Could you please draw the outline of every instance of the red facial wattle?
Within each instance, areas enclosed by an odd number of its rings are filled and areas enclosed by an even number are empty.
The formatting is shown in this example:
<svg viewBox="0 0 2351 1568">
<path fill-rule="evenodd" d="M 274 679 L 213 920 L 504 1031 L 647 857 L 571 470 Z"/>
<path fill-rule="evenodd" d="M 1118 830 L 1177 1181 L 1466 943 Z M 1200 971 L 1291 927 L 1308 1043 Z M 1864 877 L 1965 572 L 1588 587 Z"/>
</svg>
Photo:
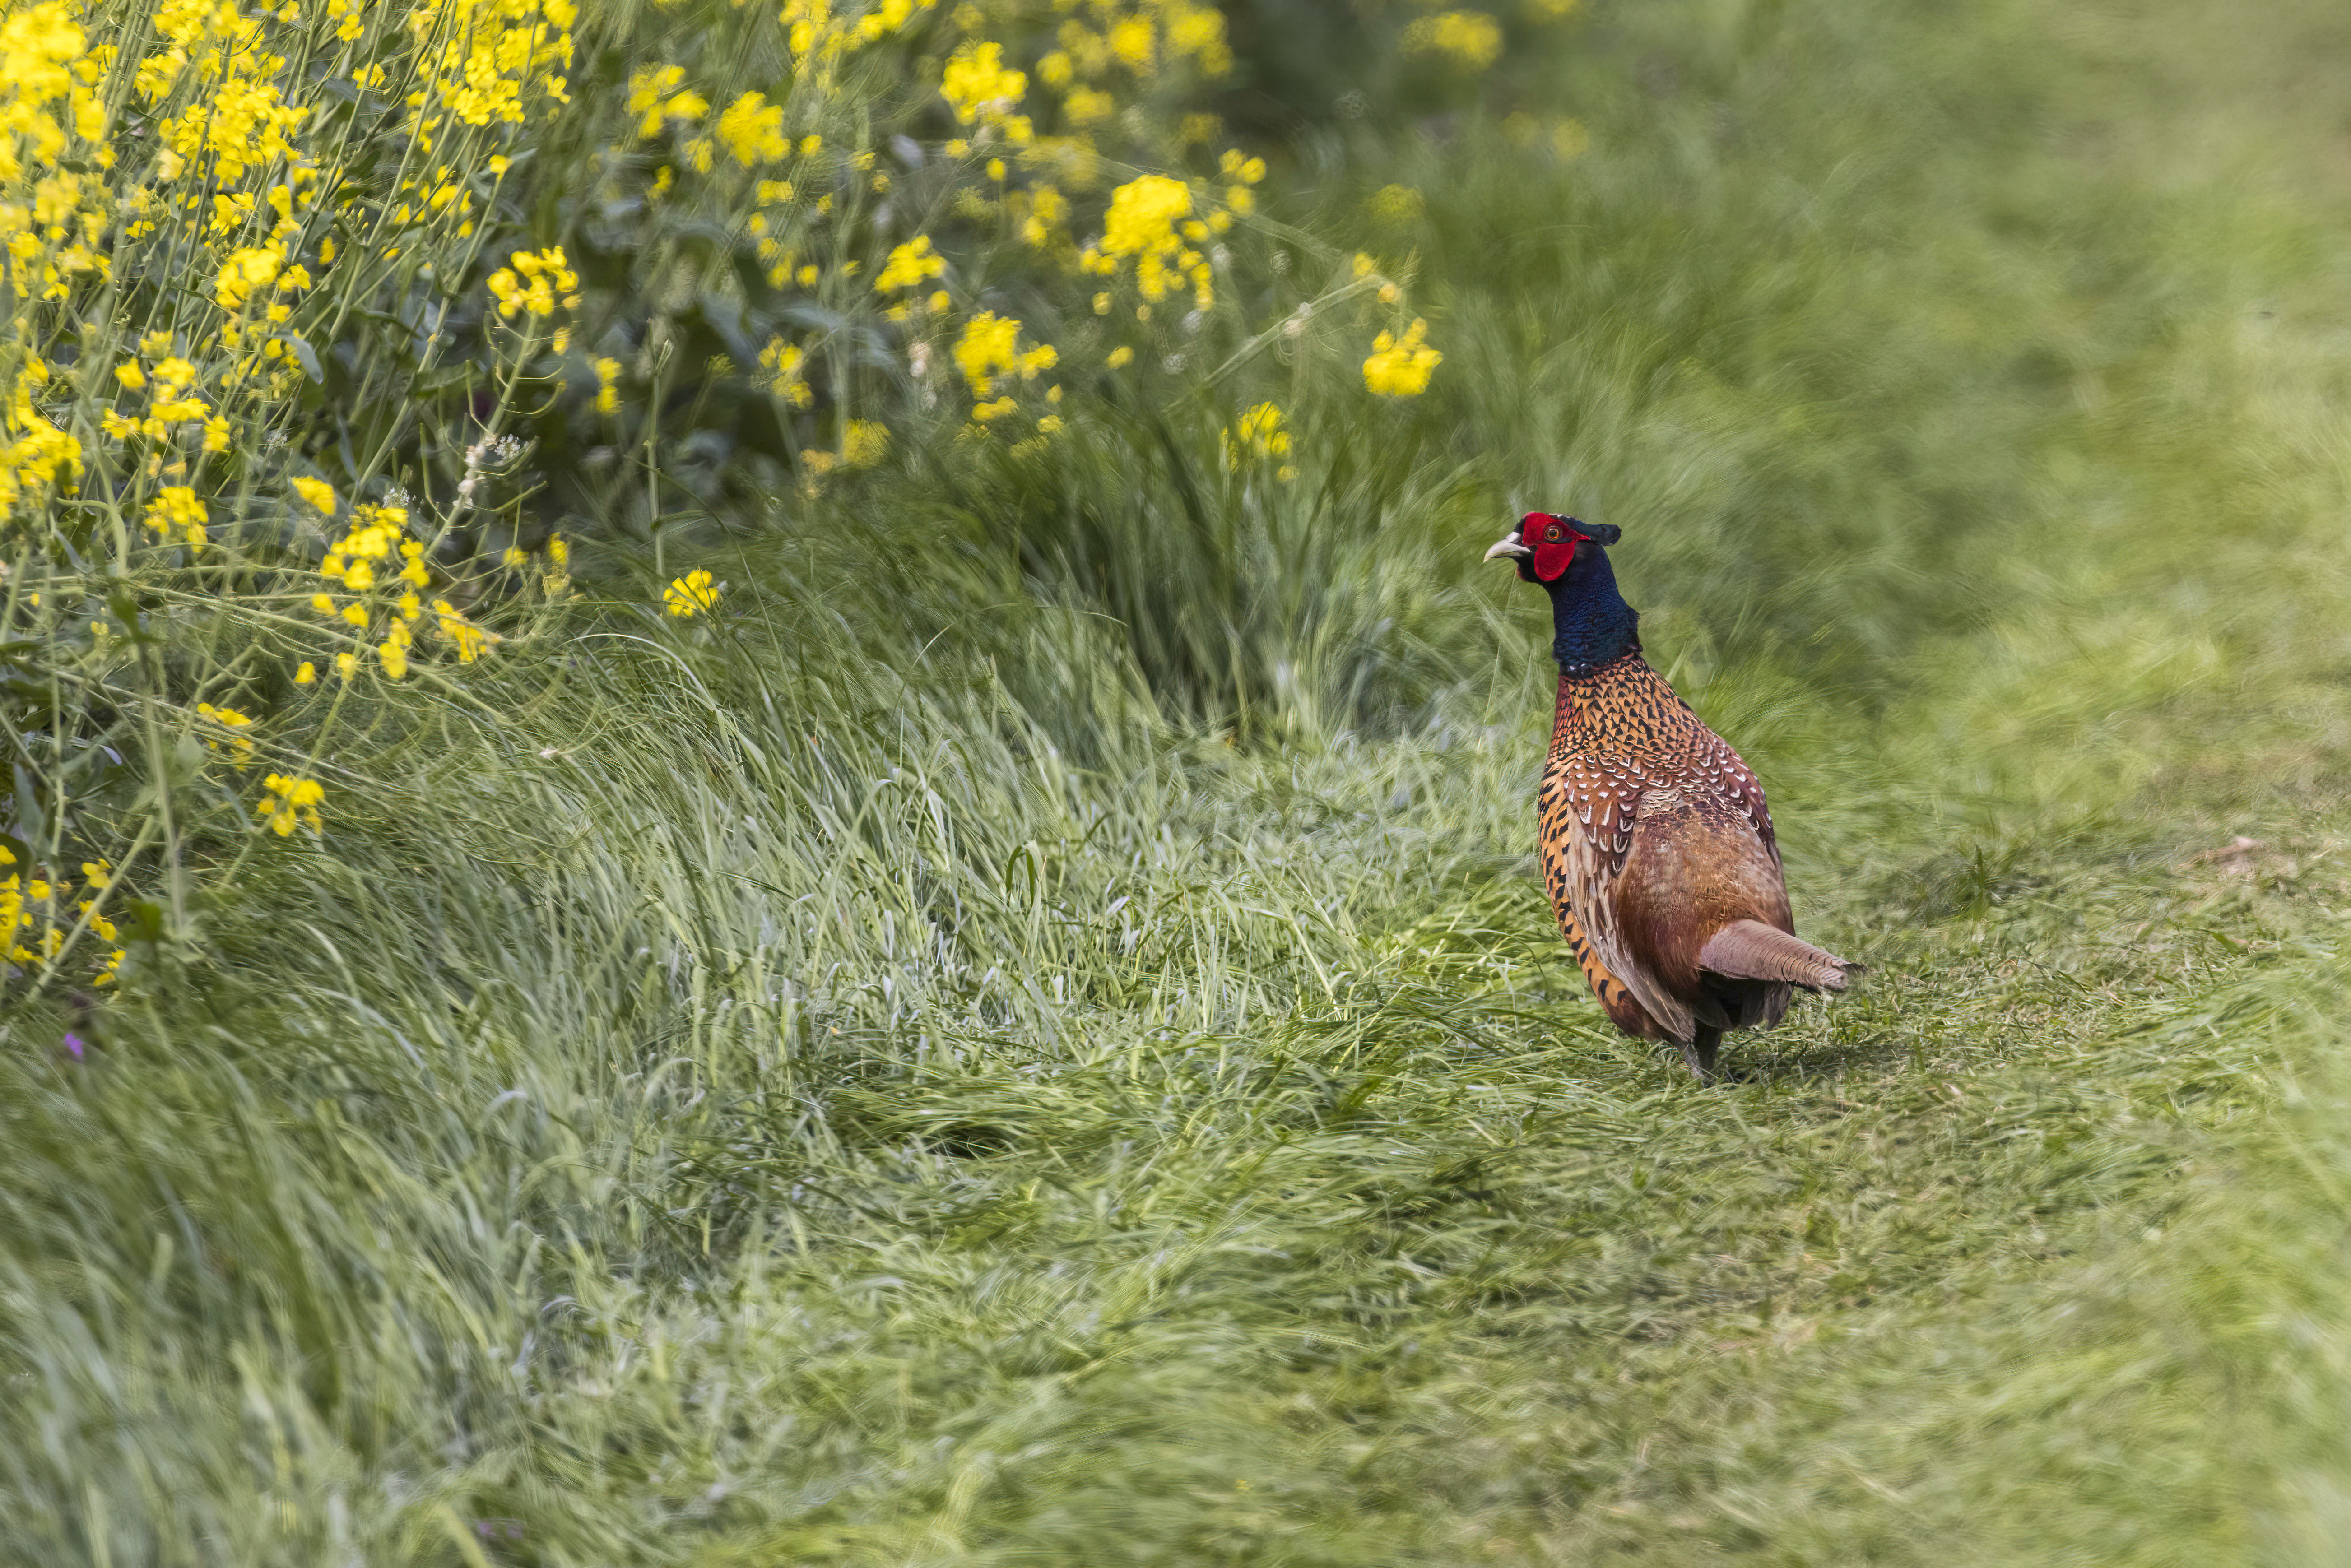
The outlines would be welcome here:
<svg viewBox="0 0 2351 1568">
<path fill-rule="evenodd" d="M 1566 520 L 1550 514 L 1530 513 L 1521 519 L 1520 542 L 1533 549 L 1531 568 L 1536 579 L 1547 582 L 1557 580 L 1570 568 L 1573 556 L 1579 533 Z"/>
</svg>

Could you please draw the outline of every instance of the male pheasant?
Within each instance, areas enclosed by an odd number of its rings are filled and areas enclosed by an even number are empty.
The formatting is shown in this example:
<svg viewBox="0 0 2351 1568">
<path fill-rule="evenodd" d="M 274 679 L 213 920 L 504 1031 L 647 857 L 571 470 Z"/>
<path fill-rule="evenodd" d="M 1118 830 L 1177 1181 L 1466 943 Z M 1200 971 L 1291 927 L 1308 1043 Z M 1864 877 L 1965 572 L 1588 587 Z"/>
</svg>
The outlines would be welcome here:
<svg viewBox="0 0 2351 1568">
<path fill-rule="evenodd" d="M 1731 747 L 1708 728 L 1642 657 L 1635 612 L 1621 598 L 1604 549 L 1621 537 L 1617 527 L 1532 512 L 1485 557 L 1512 559 L 1521 578 L 1544 587 L 1552 601 L 1560 677 L 1552 740 L 1539 791 L 1540 841 L 1547 887 L 1562 931 L 1604 1011 L 1628 1035 L 1673 1042 L 1701 1081 L 1712 1072 L 1723 1031 L 1779 1022 L 1796 988 L 1841 991 L 1855 965 L 1796 938 L 1775 835 L 1761 786 Z"/>
</svg>

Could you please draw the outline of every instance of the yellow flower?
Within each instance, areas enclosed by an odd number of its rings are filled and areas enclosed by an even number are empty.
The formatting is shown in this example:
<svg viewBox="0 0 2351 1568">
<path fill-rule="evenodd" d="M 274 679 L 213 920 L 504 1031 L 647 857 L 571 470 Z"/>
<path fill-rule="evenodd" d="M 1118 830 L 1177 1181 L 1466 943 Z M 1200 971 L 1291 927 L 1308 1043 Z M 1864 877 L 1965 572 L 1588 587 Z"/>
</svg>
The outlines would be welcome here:
<svg viewBox="0 0 2351 1568">
<path fill-rule="evenodd" d="M 753 379 L 771 394 L 798 408 L 806 409 L 813 404 L 813 392 L 800 373 L 805 355 L 800 349 L 779 339 L 772 339 L 760 353 L 759 363 L 766 374 Z"/>
<path fill-rule="evenodd" d="M 1402 398 L 1418 395 L 1426 390 L 1431 373 L 1443 358 L 1439 351 L 1425 346 L 1426 321 L 1416 319 L 1400 340 L 1384 331 L 1374 340 L 1374 353 L 1364 361 L 1363 372 L 1366 386 L 1379 395 Z"/>
<path fill-rule="evenodd" d="M 718 119 L 716 133 L 719 141 L 738 162 L 747 167 L 780 161 L 789 154 L 790 145 L 783 131 L 784 109 L 780 104 L 768 104 L 762 93 L 752 91 L 742 94 Z"/>
<path fill-rule="evenodd" d="M 200 702 L 197 708 L 198 715 L 229 731 L 235 765 L 242 768 L 249 760 L 254 750 L 254 742 L 244 731 L 249 729 L 254 721 L 250 716 L 233 709 Z M 219 742 L 207 737 L 206 749 L 218 750 Z"/>
<path fill-rule="evenodd" d="M 852 468 L 870 467 L 881 462 L 887 454 L 891 434 L 886 426 L 877 422 L 850 420 L 843 430 L 841 458 Z"/>
<path fill-rule="evenodd" d="M 993 42 L 970 41 L 960 46 L 950 57 L 943 71 L 941 89 L 960 123 L 968 125 L 980 119 L 998 123 L 1018 106 L 1027 89 L 1026 74 L 1002 66 L 1000 46 Z"/>
<path fill-rule="evenodd" d="M 413 642 L 413 634 L 404 622 L 395 621 L 389 626 L 386 635 L 377 648 L 378 656 L 387 676 L 395 680 L 403 679 L 408 668 L 409 650 Z"/>
<path fill-rule="evenodd" d="M 608 415 L 616 413 L 619 406 L 618 382 L 622 368 L 619 360 L 606 357 L 594 361 L 594 366 L 600 383 L 594 404 L 597 413 Z"/>
<path fill-rule="evenodd" d="M 1128 16 L 1110 26 L 1106 40 L 1113 55 L 1131 70 L 1140 73 L 1150 68 L 1154 58 L 1155 31 L 1149 19 L 1143 16 Z"/>
<path fill-rule="evenodd" d="M 269 793 L 256 805 L 256 813 L 266 818 L 270 828 L 279 836 L 290 836 L 298 823 L 315 833 L 323 830 L 319 808 L 323 803 L 323 788 L 318 781 L 272 772 L 265 779 L 265 789 Z"/>
<path fill-rule="evenodd" d="M 917 236 L 893 248 L 874 281 L 875 291 L 887 294 L 919 287 L 929 280 L 942 276 L 945 265 L 944 258 L 934 252 L 931 240 L 925 234 Z"/>
<path fill-rule="evenodd" d="M 144 515 L 145 523 L 168 540 L 176 536 L 193 550 L 202 550 L 207 540 L 208 508 L 189 486 L 165 486 L 147 505 Z"/>
<path fill-rule="evenodd" d="M 469 664 L 475 662 L 487 645 L 498 640 L 495 635 L 470 622 L 445 599 L 436 599 L 434 602 L 437 628 L 441 635 L 451 643 L 460 663 Z"/>
<path fill-rule="evenodd" d="M 216 301 L 225 308 L 235 309 L 245 305 L 254 293 L 268 287 L 277 279 L 285 256 L 276 246 L 235 249 L 215 277 L 214 291 Z"/>
<path fill-rule="evenodd" d="M 665 120 L 674 119 L 695 121 L 708 110 L 707 100 L 690 89 L 680 90 L 684 74 L 682 67 L 673 65 L 640 70 L 632 77 L 626 104 L 627 112 L 639 118 L 638 132 L 643 140 L 658 136 Z"/>
<path fill-rule="evenodd" d="M 1021 324 L 1018 319 L 999 318 L 991 310 L 982 312 L 967 322 L 952 352 L 956 361 L 977 397 L 987 398 L 992 391 L 996 375 L 1018 370 L 1020 359 L 1017 344 Z"/>
<path fill-rule="evenodd" d="M 1089 253 L 1091 269 L 1105 275 L 1115 273 L 1122 258 L 1134 259 L 1136 285 L 1147 300 L 1157 302 L 1183 283 L 1185 271 L 1194 272 L 1204 309 L 1207 304 L 1205 264 L 1186 246 L 1176 225 L 1193 214 L 1192 193 L 1182 181 L 1161 175 L 1144 175 L 1114 189 L 1103 220 L 1103 237 L 1097 251 Z"/>
<path fill-rule="evenodd" d="M 498 302 L 499 316 L 509 319 L 525 310 L 533 317 L 550 317 L 559 304 L 568 309 L 579 306 L 578 278 L 560 246 L 551 246 L 540 252 L 517 251 L 511 255 L 512 270 L 501 269 L 491 276 L 486 285 Z"/>
<path fill-rule="evenodd" d="M 1067 200 L 1052 184 L 1040 184 L 1033 188 L 1029 196 L 1029 213 L 1022 225 L 1021 234 L 1024 241 L 1033 246 L 1044 247 L 1050 244 L 1066 221 L 1069 206 Z"/>
<path fill-rule="evenodd" d="M 294 683 L 298 685 L 308 686 L 317 681 L 317 670 L 315 664 L 310 661 L 306 660 L 301 663 L 294 678 Z"/>
<path fill-rule="evenodd" d="M 697 569 L 672 581 L 664 595 L 667 613 L 674 617 L 685 618 L 714 609 L 721 591 L 714 584 L 711 573 L 705 570 Z"/>
<path fill-rule="evenodd" d="M 1237 469 L 1251 460 L 1265 460 L 1287 455 L 1291 444 L 1280 407 L 1270 402 L 1260 403 L 1243 413 L 1234 425 L 1227 427 L 1222 439 L 1226 466 Z"/>
<path fill-rule="evenodd" d="M 1129 346 L 1122 345 L 1113 349 L 1106 357 L 1105 362 L 1108 367 L 1113 369 L 1122 368 L 1133 362 L 1135 357 L 1134 350 Z"/>
<path fill-rule="evenodd" d="M 290 481 L 290 485 L 301 500 L 323 515 L 332 517 L 337 506 L 337 499 L 331 485 L 321 479 L 309 476 L 295 476 Z"/>
<path fill-rule="evenodd" d="M 1403 46 L 1406 56 L 1442 56 L 1458 68 L 1482 69 L 1491 65 L 1499 55 L 1502 40 L 1500 26 L 1493 16 L 1480 12 L 1456 11 L 1417 18 L 1404 30 Z"/>
</svg>

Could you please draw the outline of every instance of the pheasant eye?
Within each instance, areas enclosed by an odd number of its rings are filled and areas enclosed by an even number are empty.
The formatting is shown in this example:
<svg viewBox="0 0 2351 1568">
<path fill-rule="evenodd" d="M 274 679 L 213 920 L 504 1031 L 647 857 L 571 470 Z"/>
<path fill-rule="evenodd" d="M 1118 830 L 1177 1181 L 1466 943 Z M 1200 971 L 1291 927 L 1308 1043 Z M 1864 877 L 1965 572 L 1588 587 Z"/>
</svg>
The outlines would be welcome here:
<svg viewBox="0 0 2351 1568">
<path fill-rule="evenodd" d="M 1546 528 L 1543 536 L 1546 542 L 1557 542 L 1562 537 L 1562 529 L 1556 525 L 1552 525 Z"/>
</svg>

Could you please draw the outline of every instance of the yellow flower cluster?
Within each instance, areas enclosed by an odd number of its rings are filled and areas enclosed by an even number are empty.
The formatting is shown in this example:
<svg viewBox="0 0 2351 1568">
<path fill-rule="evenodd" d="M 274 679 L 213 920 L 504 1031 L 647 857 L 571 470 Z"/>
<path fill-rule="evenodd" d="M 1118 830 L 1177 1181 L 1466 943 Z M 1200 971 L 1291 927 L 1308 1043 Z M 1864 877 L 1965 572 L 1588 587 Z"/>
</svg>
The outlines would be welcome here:
<svg viewBox="0 0 2351 1568">
<path fill-rule="evenodd" d="M 1026 382 L 1059 364 L 1058 352 L 1050 343 L 1024 350 L 1019 344 L 1021 322 L 984 310 L 967 323 L 953 351 L 955 361 L 977 399 L 989 398 L 998 376 L 1014 375 Z"/>
<path fill-rule="evenodd" d="M 801 61 L 825 66 L 853 50 L 903 31 L 916 16 L 935 9 L 937 0 L 882 0 L 860 16 L 835 15 L 831 0 L 789 0 L 781 14 L 790 49 Z"/>
<path fill-rule="evenodd" d="M 669 615 L 684 619 L 715 609 L 721 591 L 708 570 L 696 569 L 673 580 L 664 592 L 664 605 Z"/>
<path fill-rule="evenodd" d="M 99 909 L 96 896 L 74 900 L 69 881 L 21 872 L 15 853 L 0 844 L 0 961 L 26 965 L 54 961 L 63 950 L 73 923 L 68 920 L 62 907 L 69 903 L 92 934 L 107 944 L 118 941 L 118 928 Z M 81 863 L 88 893 L 100 895 L 112 883 L 110 863 L 102 860 Z M 125 952 L 114 946 L 92 976 L 91 984 L 112 984 Z"/>
<path fill-rule="evenodd" d="M 1029 88 L 1026 73 L 1003 66 L 1001 45 L 992 41 L 968 41 L 957 47 L 944 68 L 940 89 L 962 126 L 981 125 L 1001 132 L 1016 147 L 1034 139 L 1030 119 L 1016 112 Z"/>
<path fill-rule="evenodd" d="M 576 308 L 580 305 L 579 281 L 560 246 L 550 246 L 539 252 L 517 250 L 511 255 L 511 269 L 502 268 L 489 277 L 486 286 L 497 301 L 499 316 L 510 319 L 523 311 L 537 319 L 552 316 L 559 304 L 566 308 Z"/>
<path fill-rule="evenodd" d="M 234 765 L 241 769 L 249 765 L 256 747 L 250 734 L 254 721 L 252 717 L 236 710 L 206 703 L 199 703 L 197 712 L 200 716 L 226 733 Z M 220 749 L 220 737 L 208 736 L 205 742 L 207 749 L 216 752 Z"/>
<path fill-rule="evenodd" d="M 317 780 L 271 772 L 265 779 L 265 795 L 256 807 L 256 813 L 266 819 L 267 826 L 280 837 L 290 835 L 299 824 L 314 833 L 322 832 L 323 825 L 319 808 L 324 799 L 323 788 Z"/>
<path fill-rule="evenodd" d="M 1223 432 L 1222 442 L 1227 468 L 1239 469 L 1252 463 L 1275 462 L 1277 481 L 1286 484 L 1296 477 L 1297 469 L 1286 461 L 1291 444 L 1280 408 L 1269 401 L 1250 408 Z"/>
<path fill-rule="evenodd" d="M 674 119 L 691 124 L 699 120 L 709 110 L 708 100 L 696 91 L 684 88 L 684 68 L 674 64 L 638 70 L 632 76 L 626 101 L 628 114 L 639 118 L 638 133 L 641 139 L 651 140 L 660 135 L 666 123 Z"/>
<path fill-rule="evenodd" d="M 1212 6 L 1192 4 L 1190 0 L 1147 0 L 1132 10 L 1123 9 L 1113 0 L 1091 0 L 1092 23 L 1075 17 L 1062 24 L 1055 39 L 1060 47 L 1040 59 L 1039 73 L 1049 85 L 1059 87 L 1076 78 L 1097 78 L 1115 68 L 1140 78 L 1188 59 L 1207 78 L 1220 77 L 1231 69 L 1232 57 L 1221 13 Z"/>
<path fill-rule="evenodd" d="M 1225 203 L 1231 212 L 1246 215 L 1255 210 L 1255 198 L 1251 187 L 1262 181 L 1269 172 L 1262 158 L 1245 155 L 1234 149 L 1228 149 L 1220 157 L 1220 172 L 1233 183 L 1228 184 L 1225 193 Z"/>
<path fill-rule="evenodd" d="M 1406 56 L 1437 56 L 1458 68 L 1481 70 L 1490 66 L 1499 57 L 1503 44 L 1500 25 L 1491 15 L 1471 11 L 1450 11 L 1415 19 L 1405 30 L 1402 43 Z"/>
<path fill-rule="evenodd" d="M 1207 258 L 1194 246 L 1207 243 L 1212 225 L 1193 216 L 1193 193 L 1183 181 L 1164 175 L 1143 175 L 1113 190 L 1100 244 L 1085 252 L 1081 264 L 1089 271 L 1107 277 L 1117 275 L 1123 261 L 1134 261 L 1135 287 L 1147 302 L 1157 302 L 1189 279 L 1197 308 L 1207 310 L 1214 303 L 1213 275 Z"/>
<path fill-rule="evenodd" d="M 0 516 L 22 502 L 40 502 L 63 480 L 70 485 L 83 471 L 79 441 L 47 420 L 33 404 L 29 387 L 21 380 L 0 413 Z"/>
<path fill-rule="evenodd" d="M 1425 346 L 1426 321 L 1416 318 L 1400 340 L 1385 330 L 1375 338 L 1373 351 L 1361 367 L 1366 386 L 1379 395 L 1400 398 L 1420 395 L 1426 390 L 1431 374 L 1443 357 L 1437 350 Z"/>
<path fill-rule="evenodd" d="M 8 288 L 20 298 L 62 299 L 78 278 L 109 277 L 111 266 L 103 247 L 108 222 L 103 182 L 59 166 L 60 155 L 73 140 L 97 143 L 108 129 L 105 103 L 85 62 L 89 41 L 71 7 L 53 1 L 15 10 L 0 22 L 0 257 Z"/>
<path fill-rule="evenodd" d="M 287 63 L 264 44 L 260 21 L 241 15 L 234 0 L 166 0 L 155 11 L 156 39 L 165 47 L 142 60 L 134 85 L 151 102 L 167 98 L 186 74 L 211 83 L 211 91 L 176 114 L 164 116 L 159 127 L 164 145 L 188 164 L 212 160 L 220 179 L 234 185 L 254 170 L 297 155 L 290 136 L 304 120 L 304 109 L 285 102 L 276 78 Z"/>
<path fill-rule="evenodd" d="M 352 596 L 344 601 L 325 589 L 312 595 L 312 609 L 345 622 L 355 640 L 373 637 L 372 651 L 386 677 L 399 681 L 407 674 L 417 625 L 424 621 L 426 608 L 422 591 L 432 585 L 432 573 L 423 561 L 425 543 L 407 536 L 409 514 L 402 506 L 360 504 L 351 508 L 352 526 L 331 545 L 320 566 L 321 578 Z M 496 636 L 469 621 L 446 599 L 435 598 L 431 603 L 434 629 L 464 664 L 474 663 Z M 322 481 L 298 479 L 293 482 L 304 502 L 330 517 L 337 503 L 331 488 Z M 357 676 L 360 656 L 347 648 L 336 655 L 337 672 L 346 680 Z"/>
<path fill-rule="evenodd" d="M 169 542 L 184 543 L 192 552 L 201 551 L 208 542 L 208 511 L 205 504 L 188 486 L 165 486 L 147 504 L 144 513 L 144 523 Z"/>
<path fill-rule="evenodd" d="M 890 434 L 887 426 L 877 422 L 852 419 L 845 423 L 841 437 L 841 462 L 851 468 L 866 468 L 877 465 L 886 456 L 890 443 Z"/>
<path fill-rule="evenodd" d="M 768 103 L 763 92 L 747 90 L 720 115 L 716 128 L 717 139 L 737 162 L 747 168 L 783 161 L 790 154 L 791 143 L 784 131 L 784 107 Z"/>
<path fill-rule="evenodd" d="M 801 348 L 778 338 L 770 340 L 761 350 L 758 361 L 763 373 L 759 379 L 769 394 L 798 409 L 806 409 L 813 403 L 815 394 L 802 374 L 805 356 Z"/>
<path fill-rule="evenodd" d="M 568 80 L 559 71 L 574 56 L 571 27 L 577 19 L 576 0 L 421 0 L 402 16 L 403 26 L 421 42 L 423 89 L 411 94 L 420 147 L 428 153 L 450 120 L 467 127 L 524 123 L 529 103 L 538 96 L 560 104 L 569 101 Z"/>
<path fill-rule="evenodd" d="M 215 415 L 205 397 L 195 389 L 200 375 L 193 362 L 171 351 L 170 335 L 161 332 L 141 347 L 164 356 L 155 361 L 151 371 L 134 358 L 116 365 L 113 374 L 121 395 L 100 412 L 99 424 L 106 435 L 120 441 L 141 437 L 156 444 L 172 440 L 178 426 L 196 434 L 205 454 L 226 452 L 231 439 L 228 419 Z M 151 393 L 143 417 L 123 413 L 125 397 L 143 392 Z"/>
<path fill-rule="evenodd" d="M 874 282 L 875 291 L 886 294 L 920 287 L 929 280 L 943 276 L 946 259 L 934 251 L 931 240 L 927 235 L 918 235 L 912 239 L 894 247 Z"/>
</svg>

